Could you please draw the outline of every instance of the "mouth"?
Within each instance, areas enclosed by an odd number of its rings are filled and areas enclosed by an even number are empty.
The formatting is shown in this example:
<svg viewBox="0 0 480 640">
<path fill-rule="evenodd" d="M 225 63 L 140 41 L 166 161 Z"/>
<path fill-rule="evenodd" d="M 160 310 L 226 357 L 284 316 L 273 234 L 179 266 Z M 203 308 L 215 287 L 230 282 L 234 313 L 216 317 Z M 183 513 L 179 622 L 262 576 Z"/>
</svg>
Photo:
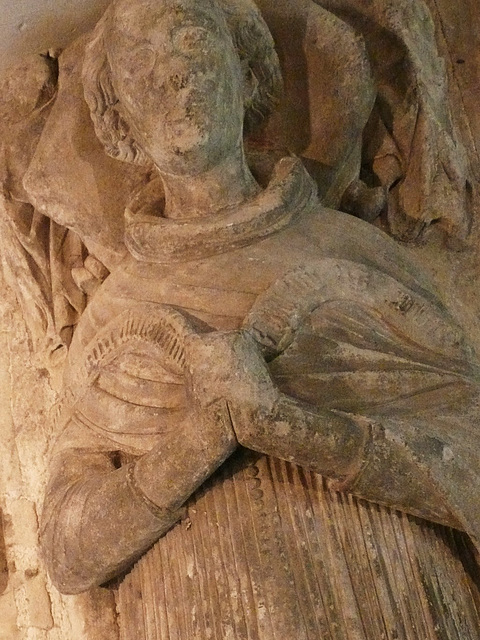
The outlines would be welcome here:
<svg viewBox="0 0 480 640">
<path fill-rule="evenodd" d="M 169 123 L 167 139 L 171 142 L 172 146 L 176 155 L 183 155 L 191 151 L 204 147 L 210 138 L 209 129 L 206 122 L 200 123 L 196 120 L 178 119 Z"/>
</svg>

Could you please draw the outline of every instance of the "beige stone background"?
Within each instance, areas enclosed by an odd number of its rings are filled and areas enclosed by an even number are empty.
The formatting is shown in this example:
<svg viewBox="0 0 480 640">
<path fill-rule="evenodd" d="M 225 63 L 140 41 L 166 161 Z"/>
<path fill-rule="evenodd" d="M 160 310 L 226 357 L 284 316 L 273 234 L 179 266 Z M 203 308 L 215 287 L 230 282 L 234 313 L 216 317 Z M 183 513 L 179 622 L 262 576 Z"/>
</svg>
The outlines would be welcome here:
<svg viewBox="0 0 480 640">
<path fill-rule="evenodd" d="M 103 10 L 108 4 L 110 0 L 0 0 L 0 70 L 4 70 L 20 56 L 30 53 L 41 53 L 48 50 L 62 48 L 87 29 L 99 18 Z"/>
<path fill-rule="evenodd" d="M 2 295 L 0 301 L 0 506 L 2 514 L 0 533 L 0 640 L 114 640 L 117 636 L 113 604 L 108 591 L 100 589 L 83 596 L 61 596 L 48 583 L 38 551 L 38 516 L 45 479 L 50 431 L 48 409 L 54 401 L 55 393 L 47 369 L 33 355 L 23 319 L 13 294 L 0 279 Z M 480 113 L 478 106 L 480 95 L 480 14 L 478 0 L 428 0 L 436 25 L 439 45 L 447 53 L 447 64 L 457 116 L 467 145 L 476 184 L 480 186 Z M 109 0 L 0 0 L 1 11 L 0 30 L 0 69 L 4 69 L 20 55 L 60 48 L 76 37 L 98 18 Z M 480 209 L 477 204 L 472 235 L 460 252 L 446 249 L 442 234 L 430 233 L 425 242 L 410 249 L 441 284 L 447 301 L 454 312 L 470 329 L 472 340 L 480 351 L 480 304 L 477 284 L 480 279 Z M 269 7 L 276 0 L 260 0 L 261 9 Z M 279 0 L 277 6 L 288 5 L 285 0 Z"/>
<path fill-rule="evenodd" d="M 0 274 L 1 301 L 0 305 L 0 505 L 2 517 L 0 531 L 0 640 L 113 640 L 117 637 L 113 603 L 109 592 L 101 589 L 84 596 L 62 596 L 49 585 L 39 556 L 38 541 L 38 519 L 42 495 L 46 479 L 46 463 L 49 438 L 48 408 L 52 406 L 55 396 L 47 370 L 34 358 L 23 318 L 12 292 L 8 290 Z M 42 53 L 63 48 L 94 24 L 108 4 L 108 0 L 0 0 L 0 74 L 21 57 L 31 53 Z"/>
</svg>

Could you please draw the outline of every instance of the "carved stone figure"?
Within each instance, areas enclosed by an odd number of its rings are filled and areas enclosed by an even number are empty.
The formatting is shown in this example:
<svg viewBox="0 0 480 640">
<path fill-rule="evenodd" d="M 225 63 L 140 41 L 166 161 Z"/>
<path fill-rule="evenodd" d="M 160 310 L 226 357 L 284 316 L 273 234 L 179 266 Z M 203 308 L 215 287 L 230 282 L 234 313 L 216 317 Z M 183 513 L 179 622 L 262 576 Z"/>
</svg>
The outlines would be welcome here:
<svg viewBox="0 0 480 640">
<path fill-rule="evenodd" d="M 333 479 L 336 487 L 466 531 L 477 545 L 480 525 L 477 514 L 478 458 L 474 425 L 477 418 L 478 364 L 464 334 L 420 270 L 395 243 L 381 231 L 356 218 L 319 206 L 314 183 L 296 157 L 285 157 L 276 164 L 266 186 L 260 187 L 246 163 L 242 139 L 244 119 L 269 111 L 279 90 L 279 73 L 272 40 L 258 13 L 228 4 L 182 0 L 161 2 L 116 0 L 99 23 L 87 48 L 84 69 L 85 96 L 99 137 L 110 154 L 125 160 L 154 163 L 152 178 L 130 201 L 126 214 L 127 255 L 95 293 L 80 320 L 70 348 L 62 395 L 56 414 L 58 432 L 44 514 L 44 548 L 51 575 L 59 589 L 71 594 L 108 581 L 126 569 L 183 516 L 185 502 L 239 446 L 310 469 Z M 271 578 L 254 586 L 262 595 L 278 590 L 278 617 L 270 628 L 309 637 L 316 621 L 298 621 L 296 595 L 288 573 L 272 568 Z M 264 551 L 275 566 L 275 535 L 266 533 Z M 235 492 L 221 476 L 210 491 Z M 237 451 L 235 465 L 250 465 L 248 455 Z M 240 507 L 237 529 L 229 533 L 234 540 L 243 527 Z M 282 485 L 272 478 L 272 491 L 282 491 Z M 277 527 L 274 509 L 269 517 Z M 188 514 L 195 527 L 194 509 Z"/>
<path fill-rule="evenodd" d="M 144 555 L 118 588 L 119 612 L 132 610 L 142 588 L 148 639 L 193 638 L 364 637 L 365 631 L 353 614 L 336 615 L 350 597 L 365 626 L 369 610 L 345 583 L 331 593 L 325 568 L 336 554 L 319 536 L 329 527 L 353 527 L 346 509 L 336 522 L 326 506 L 334 488 L 468 533 L 479 548 L 477 433 L 479 364 L 469 340 L 420 266 L 382 230 L 326 205 L 372 220 L 384 211 L 379 223 L 400 237 L 415 237 L 435 219 L 451 234 L 464 238 L 470 226 L 469 170 L 448 105 L 444 67 L 436 53 L 431 21 L 423 2 L 385 3 L 329 2 L 258 3 L 274 33 L 286 78 L 284 92 L 273 39 L 251 0 L 115 0 L 93 32 L 73 45 L 58 61 L 48 56 L 21 64 L 16 75 L 26 80 L 4 145 L 3 242 L 7 275 L 21 283 L 19 298 L 50 353 L 68 353 L 60 398 L 54 412 L 56 434 L 42 524 L 43 549 L 52 580 L 61 592 L 77 593 L 120 576 Z M 304 95 L 295 47 L 301 41 L 309 96 Z M 411 624 L 418 634 L 433 625 L 416 617 L 412 607 Z M 338 70 L 333 79 L 317 72 L 327 60 Z M 310 103 L 310 119 L 296 120 L 303 99 Z M 411 35 L 421 22 L 424 33 L 422 48 Z M 182 596 L 182 614 L 168 604 Z M 381 515 L 396 536 L 394 517 Z M 130 634 L 141 633 L 133 612 Z M 341 73 L 350 73 L 349 83 L 337 84 Z M 372 621 L 372 638 L 383 637 Z"/>
<path fill-rule="evenodd" d="M 250 111 L 249 162 L 255 150 L 275 149 L 277 157 L 286 148 L 300 155 L 317 182 L 322 203 L 370 220 L 383 211 L 384 221 L 393 235 L 410 238 L 418 236 L 435 220 L 453 237 L 465 238 L 471 226 L 471 169 L 459 140 L 460 104 L 451 112 L 444 62 L 437 52 L 432 22 L 422 0 L 410 0 L 389 8 L 389 3 L 323 2 L 321 7 L 309 0 L 296 0 L 288 3 L 263 0 L 258 3 L 273 30 L 282 63 L 285 89 L 274 118 L 261 130 L 253 126 L 262 114 Z M 45 339 L 51 351 L 70 344 L 72 332 L 90 294 L 125 253 L 123 212 L 128 194 L 147 177 L 153 166 L 147 155 L 124 151 L 113 156 L 128 162 L 113 162 L 94 136 L 79 77 L 86 38 L 81 38 L 57 59 L 42 55 L 19 63 L 4 81 L 1 106 L 4 175 L 8 177 L 2 205 L 9 222 L 3 221 L 7 276 L 16 290 L 20 281 L 23 292 L 21 301 L 39 352 Z M 238 2 L 237 10 L 244 13 L 248 4 Z M 413 35 L 422 30 L 421 42 Z M 265 163 L 261 159 L 255 177 Z M 21 278 L 18 264 L 23 264 Z"/>
</svg>

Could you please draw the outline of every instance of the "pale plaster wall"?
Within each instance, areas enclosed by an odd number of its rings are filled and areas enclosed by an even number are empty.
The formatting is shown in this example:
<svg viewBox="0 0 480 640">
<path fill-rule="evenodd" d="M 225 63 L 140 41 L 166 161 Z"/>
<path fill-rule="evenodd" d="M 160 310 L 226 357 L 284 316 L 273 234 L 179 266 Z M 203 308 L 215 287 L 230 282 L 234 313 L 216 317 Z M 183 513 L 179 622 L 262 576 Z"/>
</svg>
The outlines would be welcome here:
<svg viewBox="0 0 480 640">
<path fill-rule="evenodd" d="M 41 508 L 41 497 L 46 477 L 46 464 L 49 438 L 48 417 L 44 409 L 53 404 L 55 397 L 45 370 L 34 358 L 20 309 L 0 274 L 0 385 L 0 512 L 3 521 L 0 544 L 1 587 L 0 592 L 0 640 L 113 640 L 117 637 L 112 594 L 99 588 L 94 594 L 78 596 L 61 596 L 50 584 L 44 570 L 38 547 L 38 519 Z M 0 0 L 0 75 L 20 58 L 29 54 L 40 53 L 63 48 L 96 22 L 110 0 Z M 26 391 L 20 395 L 11 391 L 20 387 Z M 8 568 L 7 577 L 2 565 L 5 560 Z"/>
<path fill-rule="evenodd" d="M 62 48 L 95 23 L 110 0 L 0 0 L 0 73 L 14 62 L 18 57 L 31 53 L 39 53 L 53 49 Z"/>
<path fill-rule="evenodd" d="M 79 596 L 62 596 L 50 583 L 46 575 L 39 548 L 38 526 L 46 477 L 49 445 L 52 439 L 49 409 L 54 403 L 56 395 L 47 372 L 32 352 L 31 343 L 21 312 L 14 295 L 3 279 L 0 266 L 0 510 L 3 525 L 0 529 L 0 640 L 114 640 L 118 638 L 115 620 L 113 595 L 111 591 L 99 588 Z"/>
</svg>

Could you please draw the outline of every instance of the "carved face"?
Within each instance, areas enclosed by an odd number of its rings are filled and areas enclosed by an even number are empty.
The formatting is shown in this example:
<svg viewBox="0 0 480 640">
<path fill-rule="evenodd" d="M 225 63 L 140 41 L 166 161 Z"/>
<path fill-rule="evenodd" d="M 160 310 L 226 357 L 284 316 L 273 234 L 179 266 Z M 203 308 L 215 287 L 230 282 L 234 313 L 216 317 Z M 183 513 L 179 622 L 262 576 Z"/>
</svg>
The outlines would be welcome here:
<svg viewBox="0 0 480 640">
<path fill-rule="evenodd" d="M 108 59 L 112 70 L 112 78 L 119 102 L 119 110 L 131 128 L 136 140 L 150 156 L 161 171 L 177 174 L 198 174 L 216 165 L 237 146 L 241 138 L 243 117 L 242 75 L 239 61 L 221 11 L 210 1 L 182 0 L 159 2 L 129 0 L 117 3 L 111 27 L 106 37 Z"/>
</svg>

